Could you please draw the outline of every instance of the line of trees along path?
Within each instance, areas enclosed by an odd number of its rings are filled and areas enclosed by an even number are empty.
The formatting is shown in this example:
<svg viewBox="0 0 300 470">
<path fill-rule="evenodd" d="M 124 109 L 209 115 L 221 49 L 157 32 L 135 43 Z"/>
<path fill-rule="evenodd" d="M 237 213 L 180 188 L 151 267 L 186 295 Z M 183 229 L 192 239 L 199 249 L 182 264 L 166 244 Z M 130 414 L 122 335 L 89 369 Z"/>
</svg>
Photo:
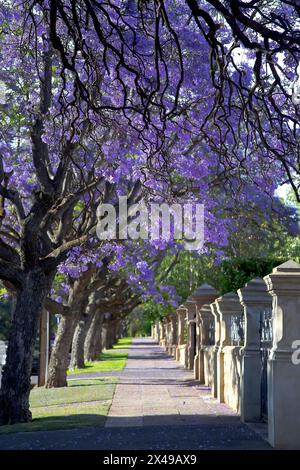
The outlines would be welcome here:
<svg viewBox="0 0 300 470">
<path fill-rule="evenodd" d="M 159 304 L 177 303 L 176 292 L 156 279 L 157 269 L 165 254 L 175 255 L 183 247 L 174 241 L 130 240 L 99 241 L 96 234 L 98 204 L 111 203 L 116 209 L 119 195 L 127 195 L 130 207 L 141 202 L 197 202 L 205 205 L 205 251 L 221 258 L 230 237 L 236 232 L 236 217 L 245 227 L 254 214 L 256 225 L 273 216 L 274 192 L 278 185 L 288 182 L 299 202 L 299 105 L 297 68 L 299 61 L 298 6 L 292 2 L 239 2 L 197 1 L 103 2 L 39 1 L 19 2 L 13 1 L 0 4 L 0 278 L 15 304 L 0 395 L 0 425 L 30 421 L 29 397 L 31 368 L 40 315 L 44 307 L 62 316 L 50 362 L 47 387 L 65 385 L 69 351 L 73 343 L 72 366 L 82 365 L 84 357 L 95 357 L 100 349 L 99 325 L 107 329 L 107 343 L 111 343 L 118 321 L 143 299 L 148 298 Z"/>
</svg>

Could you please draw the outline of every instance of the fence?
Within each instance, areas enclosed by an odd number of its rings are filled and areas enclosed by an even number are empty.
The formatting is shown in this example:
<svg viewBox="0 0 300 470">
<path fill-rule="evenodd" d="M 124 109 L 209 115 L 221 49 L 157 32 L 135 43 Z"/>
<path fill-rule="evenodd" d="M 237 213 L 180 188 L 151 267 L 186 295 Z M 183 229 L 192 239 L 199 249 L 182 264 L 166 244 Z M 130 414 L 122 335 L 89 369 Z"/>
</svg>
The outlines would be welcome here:
<svg viewBox="0 0 300 470">
<path fill-rule="evenodd" d="M 195 379 L 211 387 L 211 394 L 220 401 L 226 403 L 239 412 L 243 421 L 248 422 L 258 421 L 268 423 L 268 440 L 273 447 L 283 449 L 300 449 L 300 401 L 297 396 L 300 386 L 300 365 L 297 359 L 300 355 L 300 265 L 291 260 L 275 268 L 265 279 L 253 279 L 235 293 L 228 293 L 219 297 L 214 288 L 205 283 L 189 298 L 187 303 L 181 306 L 167 320 L 172 323 L 173 334 L 169 335 L 171 344 L 167 344 L 168 350 L 186 367 L 194 370 Z M 153 330 L 155 339 L 161 326 L 156 325 Z M 298 344 L 299 354 L 295 350 Z"/>
</svg>

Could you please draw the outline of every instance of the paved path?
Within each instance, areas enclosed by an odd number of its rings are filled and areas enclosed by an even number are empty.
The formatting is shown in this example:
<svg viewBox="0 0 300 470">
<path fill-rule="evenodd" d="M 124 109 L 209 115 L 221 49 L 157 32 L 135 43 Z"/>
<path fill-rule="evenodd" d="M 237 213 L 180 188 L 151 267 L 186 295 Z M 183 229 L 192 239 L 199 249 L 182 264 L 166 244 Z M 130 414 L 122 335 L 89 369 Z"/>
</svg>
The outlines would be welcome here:
<svg viewBox="0 0 300 470">
<path fill-rule="evenodd" d="M 211 398 L 209 389 L 194 382 L 192 372 L 186 370 L 150 339 L 135 339 L 129 351 L 129 356 L 126 367 L 120 377 L 106 423 L 104 428 L 90 428 L 30 433 L 22 433 L 6 436 L 0 436 L 0 449 L 8 448 L 21 449 L 81 449 L 132 450 L 141 449 L 145 450 L 156 449 L 167 450 L 194 449 L 270 449 L 269 445 L 257 434 L 247 426 L 241 423 L 238 415 L 227 406 Z"/>
<path fill-rule="evenodd" d="M 105 427 L 139 426 L 158 425 L 162 426 L 185 425 L 200 425 L 206 423 L 218 423 L 222 421 L 233 422 L 237 421 L 237 414 L 227 406 L 211 399 L 209 388 L 199 385 L 193 378 L 193 373 L 180 365 L 153 341 L 148 339 L 135 339 L 130 350 L 127 365 L 117 385 L 109 415 Z"/>
</svg>

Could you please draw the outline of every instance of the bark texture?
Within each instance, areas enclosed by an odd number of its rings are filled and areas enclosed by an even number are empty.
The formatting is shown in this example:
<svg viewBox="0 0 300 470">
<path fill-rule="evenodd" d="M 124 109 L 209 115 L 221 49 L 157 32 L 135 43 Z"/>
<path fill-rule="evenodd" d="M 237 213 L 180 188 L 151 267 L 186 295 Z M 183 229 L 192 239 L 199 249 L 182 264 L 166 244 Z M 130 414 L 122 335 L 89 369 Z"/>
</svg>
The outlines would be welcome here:
<svg viewBox="0 0 300 470">
<path fill-rule="evenodd" d="M 29 396 L 30 390 L 32 362 L 37 334 L 39 318 L 46 298 L 50 290 L 53 278 L 52 274 L 45 274 L 39 270 L 28 271 L 25 276 L 21 286 L 16 293 L 16 305 L 12 322 L 12 327 L 7 352 L 6 362 L 3 373 L 0 395 L 0 424 L 11 424 L 21 422 L 27 422 L 32 419 L 32 415 L 29 409 Z"/>
<path fill-rule="evenodd" d="M 61 387 L 67 386 L 67 371 L 69 364 L 69 353 L 72 342 L 73 335 L 76 327 L 76 318 L 72 316 L 62 316 L 58 328 L 54 344 L 51 353 L 48 371 L 48 375 L 46 384 L 46 388 Z"/>
<path fill-rule="evenodd" d="M 84 345 L 87 332 L 89 328 L 89 324 L 91 319 L 89 315 L 86 314 L 81 316 L 81 317 L 77 324 L 73 338 L 72 345 L 72 349 L 70 365 L 70 369 L 80 368 L 84 368 L 85 364 L 84 359 Z"/>
<path fill-rule="evenodd" d="M 67 372 L 70 361 L 69 355 L 75 330 L 78 322 L 82 314 L 85 310 L 88 302 L 88 285 L 92 275 L 92 270 L 89 270 L 75 282 L 70 290 L 68 302 L 68 315 L 61 315 L 61 320 L 59 324 L 57 333 L 51 353 L 49 365 L 48 376 L 46 384 L 46 388 L 59 387 L 63 387 L 67 386 Z"/>
<path fill-rule="evenodd" d="M 102 349 L 102 332 L 103 316 L 98 312 L 94 312 L 89 329 L 85 340 L 84 351 L 85 361 L 90 361 L 99 360 Z"/>
<path fill-rule="evenodd" d="M 105 349 L 111 349 L 113 346 L 115 342 L 116 338 L 115 323 L 112 321 L 108 321 L 110 320 L 106 321 L 104 329 L 104 345 Z"/>
</svg>

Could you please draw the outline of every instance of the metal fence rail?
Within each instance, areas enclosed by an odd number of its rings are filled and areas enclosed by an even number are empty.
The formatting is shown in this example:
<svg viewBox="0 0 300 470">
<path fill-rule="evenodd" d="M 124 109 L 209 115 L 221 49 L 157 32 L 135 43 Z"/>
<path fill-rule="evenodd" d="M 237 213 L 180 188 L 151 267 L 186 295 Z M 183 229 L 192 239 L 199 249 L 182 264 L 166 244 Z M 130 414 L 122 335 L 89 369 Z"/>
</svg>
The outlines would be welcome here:
<svg viewBox="0 0 300 470">
<path fill-rule="evenodd" d="M 245 332 L 245 321 L 243 313 L 242 315 L 232 315 L 231 320 L 231 345 L 234 346 L 243 346 L 244 344 Z"/>
</svg>

